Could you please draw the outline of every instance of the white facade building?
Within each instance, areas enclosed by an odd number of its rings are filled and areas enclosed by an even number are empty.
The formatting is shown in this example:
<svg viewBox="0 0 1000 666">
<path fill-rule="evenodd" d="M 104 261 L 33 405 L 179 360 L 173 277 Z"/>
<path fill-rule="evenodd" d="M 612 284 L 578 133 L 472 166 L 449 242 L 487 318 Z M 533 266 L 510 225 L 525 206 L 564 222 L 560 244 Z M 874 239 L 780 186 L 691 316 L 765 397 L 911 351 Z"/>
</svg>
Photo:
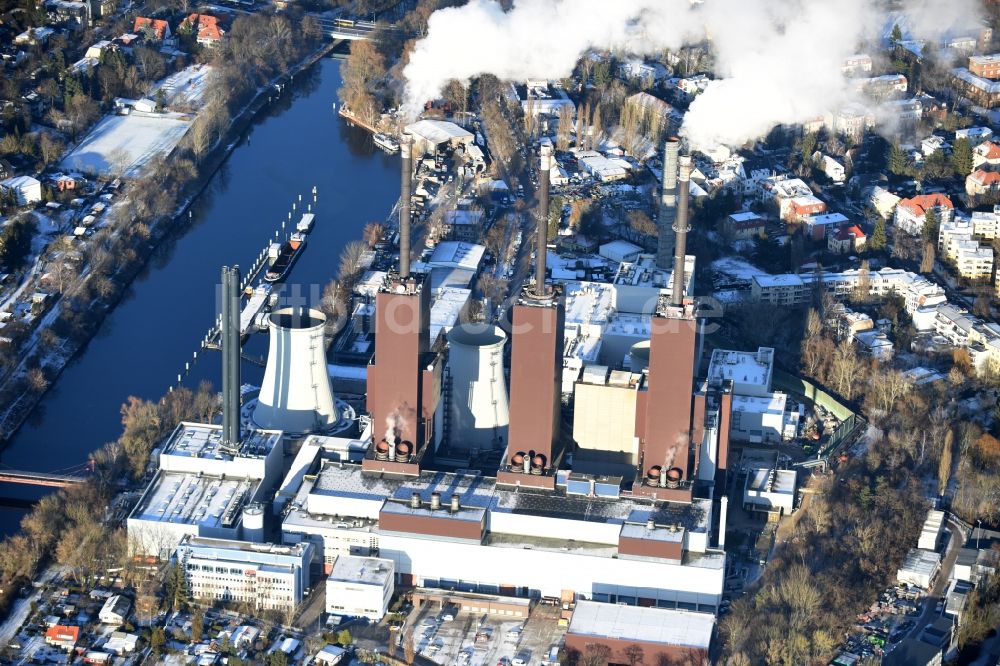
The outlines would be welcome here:
<svg viewBox="0 0 1000 666">
<path fill-rule="evenodd" d="M 744 505 L 750 510 L 773 512 L 783 515 L 791 513 L 794 508 L 796 493 L 797 473 L 793 470 L 781 470 L 770 468 L 759 468 L 748 471 L 743 497 Z"/>
<path fill-rule="evenodd" d="M 301 602 L 309 585 L 309 569 L 313 556 L 313 546 L 309 543 L 300 543 L 288 546 L 206 538 L 187 536 L 176 549 L 177 561 L 185 575 L 190 595 L 196 599 L 246 603 L 258 610 L 292 610 Z"/>
<path fill-rule="evenodd" d="M 282 460 L 281 432 L 254 430 L 245 434 L 239 448 L 235 451 L 221 446 L 221 426 L 183 422 L 174 431 L 159 454 L 158 470 L 128 518 L 127 527 L 130 541 L 145 555 L 167 557 L 186 535 L 230 539 L 243 538 L 244 509 L 254 502 L 270 501 L 269 491 L 280 480 Z"/>
<path fill-rule="evenodd" d="M 709 546 L 713 510 L 711 501 L 696 499 L 692 505 L 653 502 L 619 496 L 620 479 L 599 486 L 594 495 L 565 491 L 533 493 L 498 486 L 493 479 L 472 475 L 428 472 L 409 480 L 364 476 L 357 466 L 326 464 L 315 477 L 306 477 L 281 526 L 285 542 L 309 541 L 315 543 L 329 572 L 341 554 L 368 556 L 377 550 L 379 557 L 394 561 L 396 578 L 407 585 L 514 596 L 559 596 L 572 589 L 580 598 L 703 610 L 717 608 L 723 591 L 725 554 Z"/>
<path fill-rule="evenodd" d="M 26 206 L 41 201 L 42 197 L 42 193 L 41 182 L 30 176 L 17 176 L 0 182 L 0 187 L 5 191 L 13 192 L 16 202 L 20 206 Z"/>
<path fill-rule="evenodd" d="M 121 595 L 113 595 L 107 599 L 99 614 L 99 619 L 101 623 L 117 626 L 123 624 L 127 619 L 130 613 L 132 605 L 128 598 Z"/>
<path fill-rule="evenodd" d="M 326 583 L 326 613 L 355 617 L 364 617 L 376 622 L 380 621 L 387 611 L 394 590 L 395 576 L 395 563 L 387 559 L 346 555 L 340 555 L 336 560 Z"/>
</svg>

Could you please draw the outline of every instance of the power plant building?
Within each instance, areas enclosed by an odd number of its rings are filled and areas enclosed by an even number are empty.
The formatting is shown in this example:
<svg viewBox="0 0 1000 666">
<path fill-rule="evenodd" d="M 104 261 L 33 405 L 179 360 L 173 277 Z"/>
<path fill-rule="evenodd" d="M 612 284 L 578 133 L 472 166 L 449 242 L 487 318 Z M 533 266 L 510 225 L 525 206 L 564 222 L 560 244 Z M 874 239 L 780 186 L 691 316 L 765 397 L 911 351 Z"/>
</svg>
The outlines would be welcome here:
<svg viewBox="0 0 1000 666">
<path fill-rule="evenodd" d="M 222 446 L 222 426 L 184 422 L 179 425 L 168 439 L 159 456 L 159 469 L 127 519 L 128 538 L 143 555 L 167 557 L 185 536 L 237 539 L 244 538 L 244 510 L 254 502 L 270 502 L 270 490 L 280 480 L 282 465 L 281 431 L 249 431 L 236 449 Z"/>
<path fill-rule="evenodd" d="M 381 621 L 388 610 L 389 604 L 395 588 L 395 566 L 393 561 L 382 558 L 340 555 L 336 560 L 326 582 L 326 612 L 335 615 L 342 615 L 352 617 L 364 617 L 375 622 Z"/>
<path fill-rule="evenodd" d="M 398 582 L 407 585 L 516 596 L 560 596 L 567 590 L 587 599 L 714 611 L 720 602 L 724 583 L 725 553 L 711 547 L 712 501 L 696 498 L 689 504 L 665 503 L 620 496 L 620 479 L 608 484 L 573 483 L 568 475 L 560 475 L 555 492 L 504 486 L 493 479 L 476 475 L 428 472 L 410 478 L 393 475 L 371 476 L 354 465 L 326 463 L 315 476 L 306 476 L 282 523 L 282 538 L 286 543 L 314 542 L 328 571 L 332 571 L 338 556 L 376 554 L 394 562 Z"/>
</svg>

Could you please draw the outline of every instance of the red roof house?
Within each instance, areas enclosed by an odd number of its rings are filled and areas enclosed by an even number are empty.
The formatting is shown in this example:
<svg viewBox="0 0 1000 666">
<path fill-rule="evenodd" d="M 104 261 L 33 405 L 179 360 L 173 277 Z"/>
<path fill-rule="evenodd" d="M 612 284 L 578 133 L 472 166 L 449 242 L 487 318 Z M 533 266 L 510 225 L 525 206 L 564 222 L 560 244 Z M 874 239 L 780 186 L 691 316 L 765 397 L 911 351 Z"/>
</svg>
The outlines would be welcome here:
<svg viewBox="0 0 1000 666">
<path fill-rule="evenodd" d="M 204 14 L 192 13 L 182 21 L 178 27 L 179 31 L 189 31 L 195 35 L 197 43 L 203 46 L 211 46 L 220 42 L 225 32 L 219 25 L 217 17 Z"/>
<path fill-rule="evenodd" d="M 155 40 L 160 41 L 170 37 L 171 33 L 169 25 L 166 20 L 137 16 L 134 21 L 133 32 L 147 35 Z"/>
<path fill-rule="evenodd" d="M 76 645 L 79 639 L 80 628 L 75 626 L 66 626 L 57 624 L 51 627 L 46 631 L 45 640 L 47 644 L 67 650 L 72 650 Z"/>
</svg>

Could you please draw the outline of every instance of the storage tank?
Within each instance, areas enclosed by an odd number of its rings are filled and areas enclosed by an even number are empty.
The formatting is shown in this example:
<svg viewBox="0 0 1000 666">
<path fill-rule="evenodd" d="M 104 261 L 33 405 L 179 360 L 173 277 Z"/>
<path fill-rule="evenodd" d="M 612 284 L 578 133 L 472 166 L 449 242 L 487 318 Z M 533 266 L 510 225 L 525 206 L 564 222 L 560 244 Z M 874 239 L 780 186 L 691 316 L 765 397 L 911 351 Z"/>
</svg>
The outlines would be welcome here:
<svg viewBox="0 0 1000 666">
<path fill-rule="evenodd" d="M 262 504 L 258 503 L 252 503 L 245 506 L 242 513 L 242 524 L 243 540 L 255 543 L 263 543 L 265 540 L 264 517 L 264 508 Z"/>
<path fill-rule="evenodd" d="M 631 371 L 635 373 L 640 373 L 648 368 L 650 355 L 650 340 L 644 340 L 632 345 L 629 352 Z"/>
<path fill-rule="evenodd" d="M 449 439 L 451 447 L 455 449 L 484 451 L 501 449 L 506 445 L 509 421 L 508 398 L 503 363 L 503 349 L 508 337 L 499 327 L 485 324 L 462 324 L 448 331 L 450 381 L 451 385 Z"/>
<path fill-rule="evenodd" d="M 287 433 L 301 433 L 321 431 L 337 423 L 339 419 L 329 379 L 324 340 L 325 315 L 317 310 L 299 307 L 289 307 L 274 311 L 268 318 L 270 340 L 268 358 L 262 386 L 253 416 L 254 423 L 260 428 L 281 430 Z"/>
</svg>

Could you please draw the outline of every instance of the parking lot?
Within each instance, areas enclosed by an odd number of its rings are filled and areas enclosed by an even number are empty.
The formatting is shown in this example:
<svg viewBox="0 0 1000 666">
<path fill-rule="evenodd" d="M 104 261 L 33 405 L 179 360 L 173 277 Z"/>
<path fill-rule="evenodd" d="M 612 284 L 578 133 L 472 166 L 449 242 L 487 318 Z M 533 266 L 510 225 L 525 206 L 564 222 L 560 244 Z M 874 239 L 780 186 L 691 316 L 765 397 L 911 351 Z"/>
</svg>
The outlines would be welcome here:
<svg viewBox="0 0 1000 666">
<path fill-rule="evenodd" d="M 561 644 L 565 630 L 558 627 L 558 608 L 550 606 L 536 606 L 527 621 L 513 619 L 504 621 L 499 618 L 440 609 L 436 604 L 425 604 L 423 608 L 411 615 L 406 626 L 411 630 L 415 651 L 422 656 L 441 664 L 464 666 L 492 666 L 496 664 L 542 664 L 547 657 L 551 648 Z"/>
</svg>

